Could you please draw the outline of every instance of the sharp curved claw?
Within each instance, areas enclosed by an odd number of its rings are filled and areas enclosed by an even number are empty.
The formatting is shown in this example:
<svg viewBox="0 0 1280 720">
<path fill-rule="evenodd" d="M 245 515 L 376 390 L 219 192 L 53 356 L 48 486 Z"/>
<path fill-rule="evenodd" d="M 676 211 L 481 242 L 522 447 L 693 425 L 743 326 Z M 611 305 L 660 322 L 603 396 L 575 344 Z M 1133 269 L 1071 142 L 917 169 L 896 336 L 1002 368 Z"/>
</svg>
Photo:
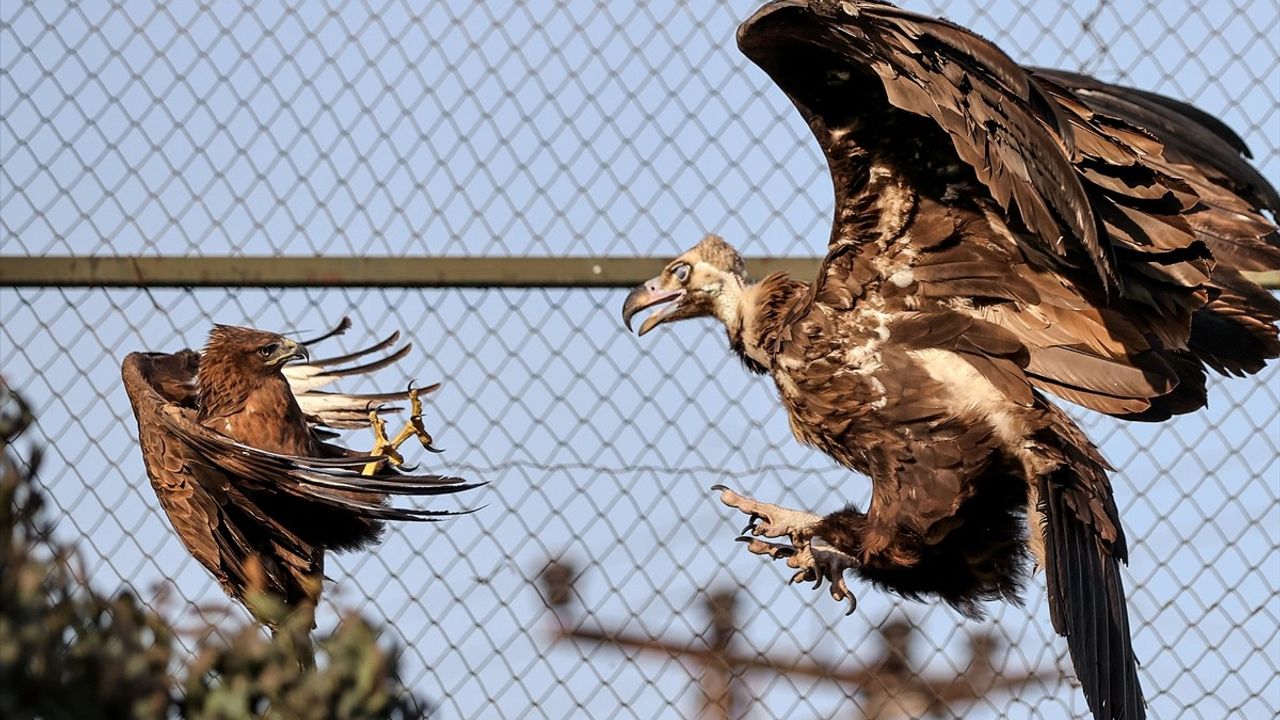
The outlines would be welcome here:
<svg viewBox="0 0 1280 720">
<path fill-rule="evenodd" d="M 424 444 L 424 448 L 429 452 L 436 454 L 440 454 L 446 451 L 442 450 L 444 449 L 438 448 L 431 444 Z"/>
<path fill-rule="evenodd" d="M 819 517 L 811 513 L 789 509 L 740 495 L 723 484 L 711 486 L 712 491 L 721 493 L 720 501 L 750 516 L 736 541 L 746 543 L 750 553 L 767 556 L 774 560 L 785 560 L 786 565 L 797 570 L 789 579 L 790 584 L 811 583 L 814 591 L 821 590 L 824 582 L 829 583 L 827 590 L 834 600 L 849 603 L 844 615 L 851 615 L 856 609 L 856 599 L 844 579 L 844 570 L 858 568 L 858 561 L 847 553 L 833 547 L 824 539 L 815 535 L 815 530 L 821 521 Z M 769 542 L 757 538 L 781 538 L 786 542 Z"/>
<path fill-rule="evenodd" d="M 790 565 L 791 558 L 796 554 L 795 548 L 775 543 L 766 542 L 751 536 L 743 535 L 736 538 L 734 541 L 747 543 L 749 552 L 760 555 L 766 555 L 775 560 L 786 559 Z"/>
<path fill-rule="evenodd" d="M 857 600 L 852 592 L 848 592 L 846 586 L 845 598 L 838 598 L 837 600 L 848 599 L 848 608 L 844 614 L 846 617 L 852 615 L 855 611 L 857 607 Z"/>
</svg>

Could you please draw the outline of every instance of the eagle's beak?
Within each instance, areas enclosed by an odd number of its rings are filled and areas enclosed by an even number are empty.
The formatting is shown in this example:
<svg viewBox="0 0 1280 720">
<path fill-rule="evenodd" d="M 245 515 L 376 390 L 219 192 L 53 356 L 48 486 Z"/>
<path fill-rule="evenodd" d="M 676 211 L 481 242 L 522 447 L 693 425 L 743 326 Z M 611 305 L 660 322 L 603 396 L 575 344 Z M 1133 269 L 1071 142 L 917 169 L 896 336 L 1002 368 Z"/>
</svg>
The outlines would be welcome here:
<svg viewBox="0 0 1280 720">
<path fill-rule="evenodd" d="M 666 290 L 660 287 L 660 278 L 656 277 L 637 287 L 628 295 L 622 309 L 622 319 L 628 330 L 632 329 L 631 321 L 634 315 L 644 309 L 665 303 L 671 304 L 653 313 L 646 318 L 639 328 L 638 335 L 642 336 L 655 327 L 671 318 L 680 307 L 680 300 L 685 294 L 684 289 Z"/>
<path fill-rule="evenodd" d="M 269 360 L 271 364 L 281 364 L 293 360 L 309 360 L 309 354 L 305 346 L 291 339 L 285 338 L 279 345 L 279 347 Z"/>
</svg>

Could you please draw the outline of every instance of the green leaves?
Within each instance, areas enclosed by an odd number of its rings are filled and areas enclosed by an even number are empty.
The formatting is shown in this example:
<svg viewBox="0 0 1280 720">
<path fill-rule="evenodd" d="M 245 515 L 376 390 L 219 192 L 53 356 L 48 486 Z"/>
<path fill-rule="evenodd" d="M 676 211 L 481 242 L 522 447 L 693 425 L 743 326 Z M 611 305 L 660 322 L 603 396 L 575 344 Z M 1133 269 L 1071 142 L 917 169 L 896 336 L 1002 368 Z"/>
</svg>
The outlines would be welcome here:
<svg viewBox="0 0 1280 720">
<path fill-rule="evenodd" d="M 39 454 L 32 451 L 24 463 L 13 450 L 13 441 L 32 423 L 28 406 L 0 381 L 0 717 L 91 720 L 102 718 L 233 720 L 268 718 L 359 720 L 378 718 L 422 718 L 430 714 L 430 706 L 410 693 L 398 679 L 399 652 L 378 647 L 379 631 L 364 619 L 352 613 L 313 647 L 311 639 L 312 613 L 305 608 L 292 612 L 275 598 L 264 595 L 251 596 L 248 604 L 255 616 L 270 621 L 279 629 L 272 635 L 254 622 L 228 632 L 207 624 L 193 634 L 202 639 L 191 658 L 176 641 L 178 630 L 126 590 L 109 597 L 92 588 L 80 568 L 74 547 L 54 541 L 45 513 L 46 503 L 34 476 Z"/>
<path fill-rule="evenodd" d="M 332 634 L 319 641 L 313 652 L 310 642 L 311 615 L 304 610 L 291 613 L 273 598 L 261 595 L 249 599 L 255 614 L 278 622 L 278 629 L 271 640 L 258 626 L 247 625 L 225 642 L 207 643 L 189 667 L 183 685 L 183 716 L 200 720 L 230 720 L 249 717 L 352 720 L 367 718 L 419 718 L 429 712 L 397 679 L 398 652 L 385 652 L 377 646 L 378 631 L 364 619 L 354 615 L 344 618 Z"/>
</svg>

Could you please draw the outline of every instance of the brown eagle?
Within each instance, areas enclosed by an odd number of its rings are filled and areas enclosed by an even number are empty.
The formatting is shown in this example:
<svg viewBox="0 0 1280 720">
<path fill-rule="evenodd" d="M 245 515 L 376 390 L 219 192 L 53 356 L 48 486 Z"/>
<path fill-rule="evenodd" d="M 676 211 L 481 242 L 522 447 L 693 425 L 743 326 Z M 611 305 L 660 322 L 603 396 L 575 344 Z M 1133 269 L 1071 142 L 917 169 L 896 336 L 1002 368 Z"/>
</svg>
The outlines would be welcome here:
<svg viewBox="0 0 1280 720">
<path fill-rule="evenodd" d="M 1130 635 L 1119 563 L 1128 556 L 1105 459 L 1049 394 L 1115 417 L 1155 422 L 1205 406 L 1205 367 L 1227 374 L 1251 374 L 1280 354 L 1276 325 L 1280 302 L 1240 273 L 1280 269 L 1280 237 L 1261 211 L 1280 212 L 1280 195 L 1243 159 L 1244 143 L 1222 123 L 1183 102 L 1065 72 L 1021 67 L 992 44 L 959 26 L 877 2 L 778 0 L 766 5 L 738 29 L 738 46 L 782 88 L 806 120 L 828 160 L 835 191 L 835 221 L 818 277 L 807 283 L 779 274 L 748 283 L 742 257 L 721 238 L 707 237 L 626 298 L 624 322 L 646 307 L 664 305 L 642 323 L 639 334 L 675 320 L 711 315 L 725 325 L 730 346 L 751 372 L 772 375 L 796 437 L 873 480 L 867 509 L 851 506 L 823 516 L 762 503 L 718 485 L 723 502 L 750 515 L 748 549 L 798 569 L 791 581 L 828 581 L 834 598 L 853 600 L 843 576 L 845 570 L 907 598 L 937 597 L 975 618 L 983 601 L 1016 598 L 1027 577 L 1029 556 L 1045 569 L 1052 623 L 1067 643 L 1088 704 L 1096 718 L 1141 718 L 1145 713 Z"/>
<path fill-rule="evenodd" d="M 315 606 L 321 593 L 325 551 L 351 551 L 377 543 L 386 520 L 433 521 L 458 513 L 393 507 L 387 502 L 390 495 L 429 496 L 454 493 L 478 486 L 453 477 L 406 474 L 394 466 L 401 461 L 395 446 L 416 435 L 429 450 L 436 450 L 421 421 L 420 394 L 438 387 L 374 394 L 339 394 L 319 389 L 342 377 L 365 374 L 394 363 L 410 351 L 409 344 L 374 361 L 352 364 L 397 342 L 398 334 L 350 355 L 311 361 L 306 347 L 348 329 L 346 318 L 334 331 L 304 343 L 257 329 L 215 325 L 202 352 L 187 349 L 174 353 L 130 353 L 122 363 L 123 381 L 137 420 L 144 463 L 163 510 L 188 551 L 212 574 L 228 595 L 242 603 L 250 589 L 269 591 L 291 606 Z M 372 426 L 377 435 L 374 453 L 357 453 L 330 442 L 336 430 Z M 413 411 L 407 429 L 391 441 L 384 437 L 381 415 L 398 409 L 385 403 L 408 399 Z"/>
</svg>

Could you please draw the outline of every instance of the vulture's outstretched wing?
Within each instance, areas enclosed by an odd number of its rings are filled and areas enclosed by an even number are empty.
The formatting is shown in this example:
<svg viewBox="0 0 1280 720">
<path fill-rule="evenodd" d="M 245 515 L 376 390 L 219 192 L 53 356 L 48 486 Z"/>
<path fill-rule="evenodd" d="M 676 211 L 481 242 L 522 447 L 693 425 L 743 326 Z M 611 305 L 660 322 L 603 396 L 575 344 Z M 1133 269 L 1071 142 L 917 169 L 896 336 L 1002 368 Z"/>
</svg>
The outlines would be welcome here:
<svg viewBox="0 0 1280 720">
<path fill-rule="evenodd" d="M 1219 122 L 1183 103 L 1065 73 L 1024 69 L 987 41 L 951 23 L 874 2 L 779 0 L 763 7 L 738 30 L 739 47 L 780 85 L 807 120 L 829 162 L 836 193 L 836 216 L 823 270 L 797 320 L 816 303 L 846 309 L 870 293 L 911 308 L 923 299 L 947 303 L 1002 328 L 1028 349 L 1023 371 L 1029 384 L 1100 412 L 1133 419 L 1157 420 L 1204 406 L 1204 365 L 1233 375 L 1255 372 L 1280 352 L 1275 330 L 1280 303 L 1238 271 L 1280 269 L 1280 237 L 1258 207 L 1276 209 L 1276 192 L 1240 156 L 1242 142 Z"/>
<path fill-rule="evenodd" d="M 1190 167 L 1213 178 L 1217 184 L 1224 185 L 1253 207 L 1280 213 L 1280 195 L 1247 160 L 1253 156 L 1242 138 L 1218 119 L 1187 103 L 1139 89 L 1108 84 L 1091 77 L 1058 69 L 1032 68 L 1034 76 L 1068 90 L 1092 111 L 1113 118 L 1122 118 L 1155 134 L 1163 145 L 1163 154 L 1166 159 L 1183 167 Z"/>
<path fill-rule="evenodd" d="M 965 29 L 945 21 L 876 2 L 781 0 L 766 5 L 740 27 L 737 40 L 742 51 L 769 73 L 805 116 L 832 164 L 838 199 L 853 181 L 844 157 L 848 133 L 895 133 L 884 125 L 886 104 L 931 119 L 950 141 L 944 157 L 957 158 L 971 167 L 990 194 L 1004 209 L 1017 208 L 1042 251 L 1065 258 L 1071 250 L 1084 250 L 1095 272 L 1113 283 L 1119 282 L 1109 242 L 1102 236 L 1086 187 L 1067 157 L 1064 145 L 1072 140 L 1068 119 L 1042 86 L 998 48 Z M 849 239 L 836 232 L 833 243 Z"/>
</svg>

